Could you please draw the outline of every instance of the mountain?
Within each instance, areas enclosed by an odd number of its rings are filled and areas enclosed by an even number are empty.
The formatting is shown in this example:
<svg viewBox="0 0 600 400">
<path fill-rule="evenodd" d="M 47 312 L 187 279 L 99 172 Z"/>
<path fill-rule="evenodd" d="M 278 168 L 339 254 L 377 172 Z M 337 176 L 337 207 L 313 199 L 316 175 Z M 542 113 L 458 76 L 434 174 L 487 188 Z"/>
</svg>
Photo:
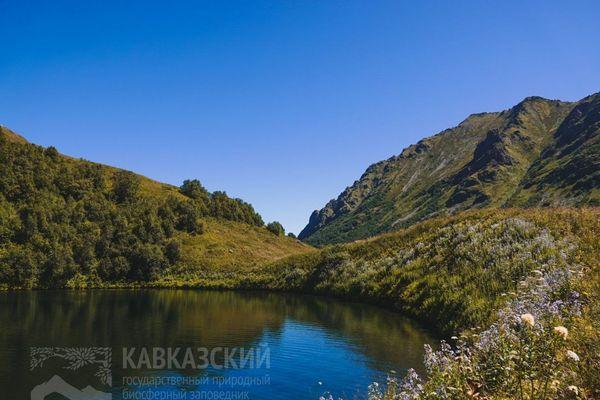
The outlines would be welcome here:
<svg viewBox="0 0 600 400">
<path fill-rule="evenodd" d="M 129 286 L 133 284 L 148 284 L 162 280 L 177 285 L 181 276 L 187 281 L 218 272 L 224 275 L 289 255 L 308 251 L 310 247 L 296 240 L 269 232 L 259 214 L 246 202 L 228 197 L 224 192 L 208 193 L 197 180 L 185 181 L 181 187 L 160 183 L 128 171 L 62 155 L 55 148 L 36 146 L 7 128 L 0 126 L 0 288 L 30 287 L 43 288 L 99 286 Z"/>
<path fill-rule="evenodd" d="M 572 206 L 600 204 L 600 177 L 598 108 L 600 94 L 595 94 L 577 102 L 565 102 L 537 97 L 529 97 L 510 109 L 499 112 L 473 114 L 458 125 L 408 147 L 400 154 L 370 166 L 360 178 L 322 209 L 314 212 L 298 238 L 315 245 L 322 245 L 362 239 L 403 227 L 428 218 L 474 208 L 514 206 Z"/>
</svg>

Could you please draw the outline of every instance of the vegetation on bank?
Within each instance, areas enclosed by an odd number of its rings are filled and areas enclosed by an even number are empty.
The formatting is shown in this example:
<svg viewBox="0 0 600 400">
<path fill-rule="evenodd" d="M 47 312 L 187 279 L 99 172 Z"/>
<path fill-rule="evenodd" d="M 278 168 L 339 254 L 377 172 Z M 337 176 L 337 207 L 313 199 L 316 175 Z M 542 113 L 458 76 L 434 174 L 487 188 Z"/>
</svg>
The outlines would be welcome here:
<svg viewBox="0 0 600 400">
<path fill-rule="evenodd" d="M 474 329 L 453 337 L 450 343 L 443 342 L 436 352 L 426 345 L 425 366 L 428 374 L 425 381 L 411 369 L 402 379 L 391 375 L 385 388 L 373 383 L 369 389 L 369 400 L 416 399 L 589 399 L 598 398 L 600 391 L 598 372 L 600 365 L 600 347 L 598 343 L 599 321 L 592 314 L 597 313 L 598 299 L 587 293 L 582 297 L 580 290 L 587 288 L 584 279 L 586 269 L 583 265 L 554 263 L 542 265 L 531 274 L 520 282 L 518 291 L 498 313 L 496 321 L 486 329 Z"/>
<path fill-rule="evenodd" d="M 409 370 L 405 376 L 391 376 L 386 384 L 372 384 L 369 394 L 370 400 L 415 399 L 591 399 L 600 397 L 600 239 L 600 209 L 563 209 L 495 210 L 471 212 L 425 222 L 405 230 L 366 241 L 326 248 L 321 251 L 283 259 L 269 266 L 267 287 L 289 290 L 299 290 L 380 302 L 428 322 L 453 339 L 442 343 L 439 350 L 426 349 L 425 364 L 428 373 L 426 379 Z"/>
<path fill-rule="evenodd" d="M 556 210 L 496 210 L 471 212 L 428 221 L 398 232 L 345 245 L 338 245 L 280 260 L 262 270 L 263 285 L 272 289 L 295 290 L 346 297 L 381 303 L 428 322 L 447 334 L 453 334 L 467 328 L 492 323 L 496 311 L 502 307 L 510 293 L 517 291 L 519 281 L 541 265 L 560 259 L 564 253 L 569 257 L 564 263 L 576 262 L 582 255 L 581 242 L 586 242 L 588 247 L 597 244 L 599 213 L 597 209 Z"/>
<path fill-rule="evenodd" d="M 234 267 L 246 267 L 306 250 L 306 246 L 292 239 L 275 236 L 266 229 L 260 215 L 246 202 L 228 197 L 224 192 L 209 193 L 197 180 L 185 181 L 180 188 L 158 183 L 127 171 L 60 155 L 54 147 L 45 148 L 28 143 L 21 137 L 3 128 L 0 134 L 0 286 L 8 288 L 46 288 L 140 284 L 157 280 L 168 270 L 183 263 L 212 268 L 226 263 Z"/>
</svg>

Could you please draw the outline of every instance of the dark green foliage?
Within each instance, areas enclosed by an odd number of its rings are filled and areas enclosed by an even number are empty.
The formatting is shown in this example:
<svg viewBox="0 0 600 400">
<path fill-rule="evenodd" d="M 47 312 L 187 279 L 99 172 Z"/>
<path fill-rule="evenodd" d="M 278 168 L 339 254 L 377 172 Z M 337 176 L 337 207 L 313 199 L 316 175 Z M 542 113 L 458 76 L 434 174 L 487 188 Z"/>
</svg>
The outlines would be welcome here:
<svg viewBox="0 0 600 400">
<path fill-rule="evenodd" d="M 207 191 L 197 179 L 192 180 L 185 180 L 180 188 L 180 192 L 191 199 L 190 205 L 185 207 L 193 207 L 197 217 L 210 216 L 248 224 L 263 227 L 264 223 L 261 216 L 255 211 L 251 205 L 240 199 L 235 199 L 228 197 L 226 193 L 221 191 L 216 191 L 212 194 Z M 186 230 L 188 228 L 181 228 Z"/>
<path fill-rule="evenodd" d="M 205 231 L 201 217 L 216 217 L 262 226 L 262 219 L 250 205 L 238 199 L 232 199 L 222 192 L 209 194 L 197 180 L 184 182 L 180 190 L 187 198 L 173 191 L 158 195 L 143 188 L 142 178 L 128 171 L 116 170 L 89 162 L 62 157 L 54 147 L 45 148 L 31 144 L 9 141 L 0 133 L 0 284 L 12 287 L 49 287 L 80 286 L 85 283 L 151 281 L 181 258 L 180 244 L 175 237 L 181 233 L 201 234 Z"/>
<path fill-rule="evenodd" d="M 175 229 L 191 233 L 203 233 L 200 222 L 198 219 L 202 214 L 201 210 L 194 201 L 190 200 L 186 201 L 180 201 L 175 199 L 171 199 L 170 204 L 176 214 L 175 223 Z"/>
<path fill-rule="evenodd" d="M 295 234 L 292 232 L 290 232 L 286 235 L 289 237 L 295 239 L 297 238 Z"/>
<path fill-rule="evenodd" d="M 181 193 L 193 199 L 208 201 L 209 194 L 207 190 L 203 187 L 199 180 L 196 179 L 192 180 L 185 180 L 180 188 Z"/>
<path fill-rule="evenodd" d="M 258 213 L 256 213 L 252 206 L 240 199 L 235 199 L 229 198 L 225 192 L 217 191 L 212 194 L 209 209 L 212 216 L 239 222 L 244 222 L 252 225 L 261 226 L 265 225 L 262 218 Z"/>
<path fill-rule="evenodd" d="M 267 228 L 269 231 L 277 236 L 284 236 L 285 234 L 285 230 L 282 225 L 282 224 L 277 221 L 270 222 L 272 223 L 267 224 Z"/>
<path fill-rule="evenodd" d="M 127 171 L 120 171 L 115 174 L 114 179 L 113 194 L 116 201 L 120 203 L 128 202 L 132 202 L 139 195 L 140 187 L 139 177 L 132 173 Z"/>
<path fill-rule="evenodd" d="M 180 260 L 181 256 L 181 245 L 178 241 L 174 240 L 169 242 L 168 243 L 165 250 L 165 255 L 170 263 L 173 264 Z"/>
<path fill-rule="evenodd" d="M 47 148 L 46 149 L 44 153 L 45 153 L 45 155 L 53 159 L 57 159 L 59 157 L 59 153 L 55 147 L 51 146 Z"/>
</svg>

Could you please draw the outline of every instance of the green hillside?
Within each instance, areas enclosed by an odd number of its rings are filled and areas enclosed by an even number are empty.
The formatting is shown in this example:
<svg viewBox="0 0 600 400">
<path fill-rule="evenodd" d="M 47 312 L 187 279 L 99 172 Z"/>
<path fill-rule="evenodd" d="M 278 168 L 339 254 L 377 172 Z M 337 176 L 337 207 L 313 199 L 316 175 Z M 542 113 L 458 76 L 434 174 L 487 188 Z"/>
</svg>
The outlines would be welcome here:
<svg viewBox="0 0 600 400">
<path fill-rule="evenodd" d="M 399 155 L 370 166 L 360 179 L 320 210 L 314 212 L 299 237 L 308 243 L 322 245 L 362 239 L 410 225 L 422 220 L 467 209 L 512 206 L 575 206 L 600 204 L 598 175 L 600 170 L 598 139 L 600 131 L 597 114 L 600 93 L 574 103 L 570 103 L 530 96 L 514 107 L 500 112 L 473 114 L 460 124 L 410 146 Z"/>
<path fill-rule="evenodd" d="M 518 209 L 473 211 L 423 222 L 408 228 L 366 240 L 334 246 L 277 261 L 268 267 L 268 288 L 287 290 L 299 290 L 333 295 L 381 303 L 428 322 L 443 332 L 454 333 L 466 328 L 490 322 L 495 312 L 504 301 L 503 297 L 517 289 L 517 283 L 542 264 L 558 262 L 568 254 L 570 258 L 564 262 L 574 262 L 584 256 L 589 265 L 597 266 L 600 231 L 600 208 L 583 209 Z"/>
<path fill-rule="evenodd" d="M 308 292 L 377 303 L 415 317 L 449 338 L 434 349 L 426 346 L 424 365 L 427 372 L 426 380 L 409 370 L 405 376 L 390 375 L 386 385 L 370 386 L 369 400 L 420 399 L 588 399 L 599 398 L 600 392 L 600 222 L 600 208 L 560 209 L 527 209 L 493 209 L 463 212 L 450 217 L 441 217 L 416 224 L 409 228 L 354 243 L 330 246 L 321 250 L 276 261 L 254 275 L 258 286 L 271 289 Z"/>
<path fill-rule="evenodd" d="M 294 239 L 275 235 L 266 229 L 262 219 L 249 204 L 220 192 L 209 193 L 196 180 L 184 182 L 181 188 L 159 183 L 127 171 L 61 155 L 57 150 L 28 143 L 25 139 L 2 126 L 0 133 L 0 287 L 65 287 L 127 285 L 155 281 L 178 270 L 194 275 L 217 268 L 243 269 L 288 255 L 307 251 L 308 247 Z"/>
</svg>

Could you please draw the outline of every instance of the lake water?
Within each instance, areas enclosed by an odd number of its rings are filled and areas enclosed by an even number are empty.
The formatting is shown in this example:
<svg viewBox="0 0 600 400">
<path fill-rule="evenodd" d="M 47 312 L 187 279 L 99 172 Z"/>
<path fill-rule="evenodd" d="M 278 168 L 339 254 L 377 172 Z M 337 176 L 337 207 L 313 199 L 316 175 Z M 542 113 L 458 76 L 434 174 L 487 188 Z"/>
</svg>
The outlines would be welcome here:
<svg viewBox="0 0 600 400">
<path fill-rule="evenodd" d="M 67 384 L 79 390 L 89 385 L 96 390 L 111 392 L 113 399 L 133 398 L 146 399 L 174 398 L 189 399 L 211 398 L 286 399 L 317 399 L 322 395 L 347 399 L 364 398 L 369 384 L 374 381 L 384 382 L 391 369 L 401 374 L 408 368 L 422 369 L 423 344 L 437 341 L 415 323 L 397 314 L 377 307 L 312 296 L 257 292 L 228 292 L 189 290 L 94 290 L 90 291 L 42 291 L 0 292 L 0 398 L 29 400 L 31 389 L 50 380 L 46 386 Z M 46 399 L 65 399 L 59 395 L 50 395 Z M 165 364 L 171 355 L 170 368 Z M 110 367 L 107 375 L 105 365 Z"/>
</svg>

